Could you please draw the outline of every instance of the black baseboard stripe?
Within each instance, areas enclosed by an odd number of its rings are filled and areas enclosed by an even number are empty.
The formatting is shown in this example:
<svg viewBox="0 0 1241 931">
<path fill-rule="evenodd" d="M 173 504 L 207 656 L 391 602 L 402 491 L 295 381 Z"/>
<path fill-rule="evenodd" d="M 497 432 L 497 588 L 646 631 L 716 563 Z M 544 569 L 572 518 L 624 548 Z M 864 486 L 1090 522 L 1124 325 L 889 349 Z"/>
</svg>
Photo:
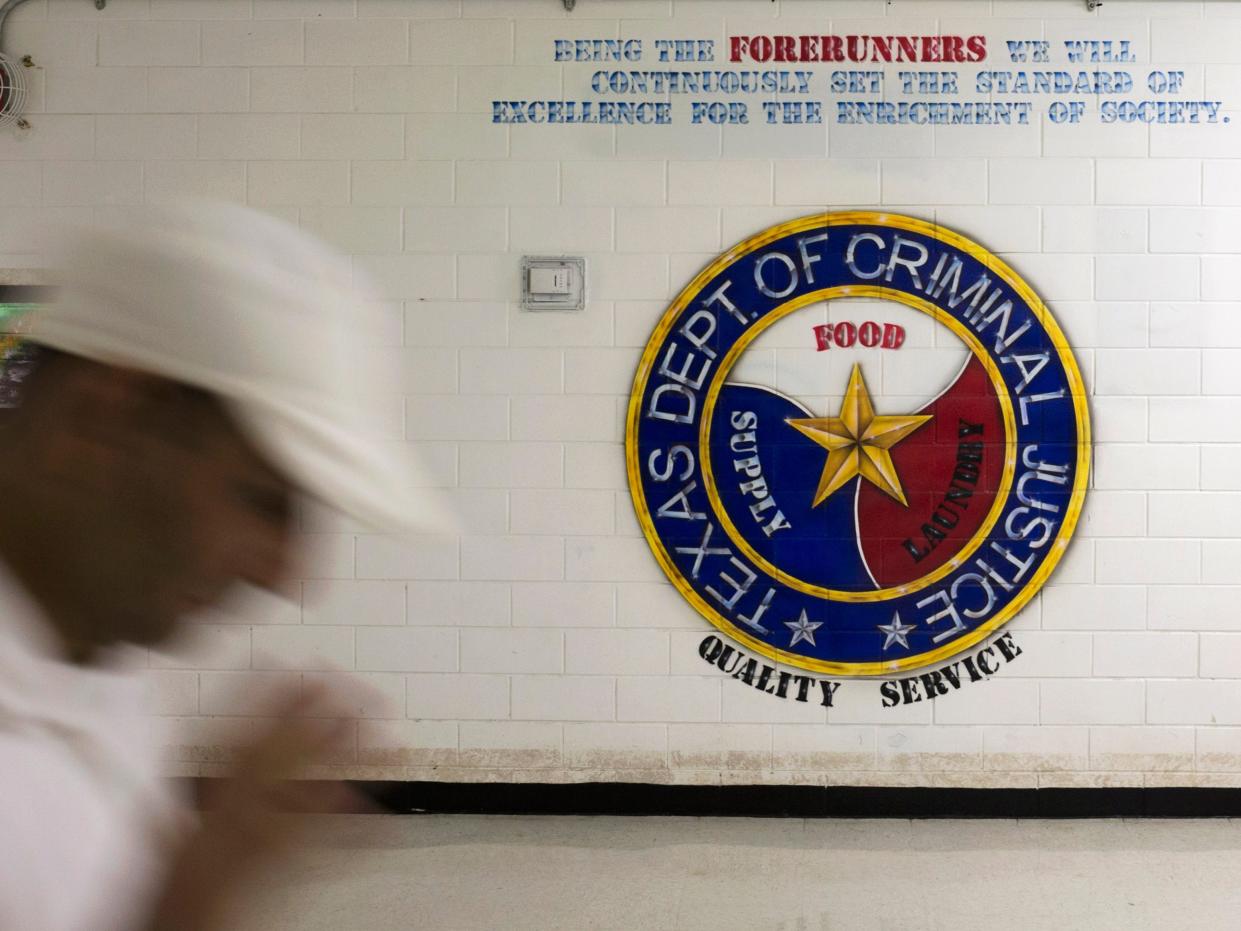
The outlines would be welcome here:
<svg viewBox="0 0 1241 931">
<path fill-rule="evenodd" d="M 400 813 L 454 813 L 514 815 L 732 816 L 749 817 L 857 818 L 974 818 L 1241 817 L 1241 788 L 1077 788 L 1014 789 L 733 786 L 675 786 L 615 783 L 571 784 L 526 784 L 403 782 L 357 782 L 358 789 L 385 810 Z"/>
<path fill-rule="evenodd" d="M 36 303 L 49 301 L 53 294 L 53 290 L 50 286 L 30 285 L 0 285 L 0 303 Z"/>
</svg>

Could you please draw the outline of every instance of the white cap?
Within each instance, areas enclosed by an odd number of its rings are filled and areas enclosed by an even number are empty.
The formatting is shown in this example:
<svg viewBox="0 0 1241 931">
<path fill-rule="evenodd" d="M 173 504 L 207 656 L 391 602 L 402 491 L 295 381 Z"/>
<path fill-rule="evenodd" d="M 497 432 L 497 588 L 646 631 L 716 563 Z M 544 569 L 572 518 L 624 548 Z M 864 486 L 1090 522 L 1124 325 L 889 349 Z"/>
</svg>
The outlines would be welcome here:
<svg viewBox="0 0 1241 931">
<path fill-rule="evenodd" d="M 113 225 L 65 229 L 54 236 L 52 251 L 57 292 L 54 300 L 31 315 L 29 338 L 34 342 L 108 364 L 145 371 L 209 391 L 224 401 L 256 447 L 307 493 L 381 530 L 421 532 L 451 530 L 453 522 L 445 506 L 428 490 L 419 465 L 402 442 L 382 440 L 377 420 L 382 403 L 399 404 L 394 351 L 383 349 L 376 306 L 361 299 L 349 260 L 294 226 L 260 212 L 232 204 L 190 203 L 126 211 Z"/>
</svg>

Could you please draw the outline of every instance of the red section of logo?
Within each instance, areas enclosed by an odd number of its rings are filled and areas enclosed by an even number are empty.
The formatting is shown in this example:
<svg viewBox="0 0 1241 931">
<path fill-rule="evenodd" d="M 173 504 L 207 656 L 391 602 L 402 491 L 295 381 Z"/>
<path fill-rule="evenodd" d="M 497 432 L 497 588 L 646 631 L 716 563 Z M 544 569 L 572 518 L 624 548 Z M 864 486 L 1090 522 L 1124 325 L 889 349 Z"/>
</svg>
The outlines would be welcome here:
<svg viewBox="0 0 1241 931">
<path fill-rule="evenodd" d="M 909 504 L 906 508 L 869 482 L 862 482 L 858 495 L 857 512 L 862 554 L 878 586 L 885 588 L 902 585 L 923 577 L 953 558 L 981 528 L 993 504 L 1003 475 L 1005 448 L 1005 428 L 1001 408 L 987 371 L 978 359 L 973 357 L 950 388 L 918 412 L 932 414 L 933 420 L 890 451 Z"/>
</svg>

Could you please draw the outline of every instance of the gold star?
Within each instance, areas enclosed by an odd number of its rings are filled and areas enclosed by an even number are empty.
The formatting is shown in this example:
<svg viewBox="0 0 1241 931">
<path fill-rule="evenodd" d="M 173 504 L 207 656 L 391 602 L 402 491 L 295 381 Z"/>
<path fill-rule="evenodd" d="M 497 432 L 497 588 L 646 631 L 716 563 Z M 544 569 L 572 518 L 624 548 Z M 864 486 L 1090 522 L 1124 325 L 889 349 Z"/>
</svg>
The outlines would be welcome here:
<svg viewBox="0 0 1241 931">
<path fill-rule="evenodd" d="M 932 415 L 876 416 L 859 364 L 854 363 L 839 418 L 790 419 L 785 421 L 829 452 L 812 506 L 817 506 L 857 475 L 867 479 L 903 505 L 909 506 L 888 450 L 932 419 Z"/>
</svg>

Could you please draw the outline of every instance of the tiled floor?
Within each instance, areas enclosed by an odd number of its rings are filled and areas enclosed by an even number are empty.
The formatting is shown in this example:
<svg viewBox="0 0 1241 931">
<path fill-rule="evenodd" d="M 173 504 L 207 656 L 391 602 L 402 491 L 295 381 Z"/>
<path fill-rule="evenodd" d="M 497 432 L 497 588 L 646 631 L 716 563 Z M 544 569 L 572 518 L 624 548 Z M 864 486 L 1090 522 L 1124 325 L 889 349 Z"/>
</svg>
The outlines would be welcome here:
<svg viewBox="0 0 1241 931">
<path fill-rule="evenodd" d="M 891 931 L 1053 929 L 1162 929 L 1241 929 L 1241 823 L 1232 821 L 818 821 L 739 819 L 413 816 L 324 816 L 316 827 L 314 839 L 265 890 L 238 931 L 375 931 L 423 929 L 739 929 L 747 931 Z"/>
</svg>

